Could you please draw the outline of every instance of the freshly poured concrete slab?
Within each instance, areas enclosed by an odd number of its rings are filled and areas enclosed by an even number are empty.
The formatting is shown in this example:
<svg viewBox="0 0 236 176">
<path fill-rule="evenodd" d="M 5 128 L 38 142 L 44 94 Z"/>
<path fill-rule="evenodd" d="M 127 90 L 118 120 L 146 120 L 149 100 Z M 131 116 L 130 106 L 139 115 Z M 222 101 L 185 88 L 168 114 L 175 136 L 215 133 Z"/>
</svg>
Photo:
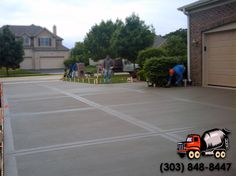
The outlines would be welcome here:
<svg viewBox="0 0 236 176">
<path fill-rule="evenodd" d="M 87 95 L 81 96 L 85 97 L 85 98 L 100 104 L 108 106 L 111 105 L 115 105 L 133 103 L 138 103 L 149 102 L 153 102 L 153 104 L 156 100 L 156 97 L 153 97 L 153 95 L 151 95 L 139 92 L 127 90 L 123 89 L 123 91 L 121 92 L 113 93 L 103 94 Z M 166 97 L 162 96 L 159 96 L 158 100 L 161 101 L 166 101 Z"/>
<path fill-rule="evenodd" d="M 19 176 L 27 176 L 34 173 L 34 176 L 50 176 L 55 175 L 59 176 L 68 175 L 108 176 L 112 175 L 113 176 L 127 175 L 134 176 L 148 175 L 152 176 L 160 174 L 159 169 L 159 162 L 165 162 L 164 158 L 172 157 L 170 158 L 177 158 L 175 151 L 176 145 L 159 137 L 153 137 L 149 138 L 145 138 L 137 140 L 124 142 L 117 142 L 106 144 L 99 144 L 97 145 L 58 151 L 41 153 L 23 156 L 16 156 Z M 170 152 L 172 148 L 174 150 L 171 152 Z"/>
<path fill-rule="evenodd" d="M 67 175 L 74 176 L 80 175 L 85 176 L 118 176 L 122 175 L 137 176 L 143 176 L 170 175 L 199 175 L 198 171 L 187 171 L 187 165 L 190 163 L 197 163 L 195 161 L 191 161 L 186 158 L 182 159 L 176 154 L 176 144 L 165 139 L 159 136 L 152 137 L 149 137 L 136 140 L 117 142 L 113 142 L 106 144 L 100 144 L 63 150 L 33 154 L 21 156 L 17 156 L 16 158 L 19 176 L 29 176 L 33 174 L 36 176 L 50 176 L 54 175 L 61 176 Z M 185 172 L 182 174 L 179 172 L 167 172 L 164 174 L 161 173 L 160 168 L 161 163 L 183 163 L 185 166 Z M 212 162 L 211 158 L 206 157 L 196 161 L 201 162 L 208 163 Z M 199 174 L 207 175 L 211 175 L 213 173 L 207 170 Z M 215 171 L 213 175 L 221 176 L 224 172 Z M 231 175 L 236 171 L 232 167 L 231 170 L 226 174 Z"/>
<path fill-rule="evenodd" d="M 60 110 L 69 109 L 81 108 L 88 107 L 88 105 L 82 102 L 76 100 L 70 97 L 61 97 L 57 98 L 57 96 L 51 97 L 52 98 L 45 96 L 43 98 L 33 99 L 32 100 L 28 99 L 25 102 L 24 100 L 20 102 L 18 101 L 16 102 L 12 101 L 8 102 L 11 104 L 10 112 L 15 114 L 18 115 L 22 113 L 26 113 L 35 112 L 33 113 L 39 112 L 43 112 Z"/>
<path fill-rule="evenodd" d="M 6 93 L 8 99 L 12 99 L 16 100 L 17 99 L 34 98 L 46 97 L 58 95 L 59 94 L 55 92 L 47 89 L 48 88 L 43 87 L 38 84 L 30 83 L 26 84 L 21 84 L 5 85 L 3 86 L 4 90 Z"/>
<path fill-rule="evenodd" d="M 67 175 L 72 176 L 83 175 L 107 175 L 111 176 L 124 175 L 181 175 L 177 172 L 160 174 L 160 164 L 164 162 L 180 162 L 186 164 L 199 162 L 208 163 L 212 162 L 216 163 L 231 162 L 233 166 L 230 172 L 211 172 L 207 171 L 201 172 L 189 172 L 185 171 L 184 175 L 235 175 L 236 171 L 234 166 L 235 160 L 235 135 L 236 131 L 235 112 L 235 91 L 207 88 L 192 87 L 188 88 L 172 88 L 168 89 L 158 88 L 149 88 L 143 83 L 96 85 L 64 82 L 56 80 L 40 82 L 32 79 L 28 80 L 13 82 L 4 85 L 5 94 L 10 108 L 6 110 L 5 143 L 7 147 L 5 151 L 5 166 L 6 176 L 18 176 L 46 175 L 54 176 Z M 212 157 L 203 157 L 199 160 L 180 159 L 176 152 L 177 142 L 185 140 L 187 134 L 192 133 L 201 134 L 205 131 L 213 128 L 227 128 L 231 130 L 230 143 L 231 147 L 225 160 L 217 160 Z"/>
<path fill-rule="evenodd" d="M 99 110 L 93 109 L 95 110 L 89 110 L 59 113 L 55 113 L 46 115 L 34 115 L 22 117 L 14 117 L 12 120 L 12 126 L 14 139 L 15 149 L 25 149 L 43 146 L 48 146 L 61 144 L 81 141 L 112 137 L 120 136 L 139 133 L 148 132 L 141 128 L 126 122 Z"/>
<path fill-rule="evenodd" d="M 236 123 L 235 115 L 236 111 L 232 109 L 227 109 L 208 106 L 194 103 L 190 103 L 178 101 L 166 101 L 160 102 L 162 101 L 150 104 L 134 105 L 130 105 L 126 107 L 122 106 L 112 107 L 115 109 L 129 115 L 134 117 L 140 120 L 142 120 L 148 123 L 154 124 L 159 127 L 165 129 L 179 128 L 188 127 L 192 127 L 201 125 L 207 122 L 218 125 L 222 123 L 227 124 Z"/>
</svg>

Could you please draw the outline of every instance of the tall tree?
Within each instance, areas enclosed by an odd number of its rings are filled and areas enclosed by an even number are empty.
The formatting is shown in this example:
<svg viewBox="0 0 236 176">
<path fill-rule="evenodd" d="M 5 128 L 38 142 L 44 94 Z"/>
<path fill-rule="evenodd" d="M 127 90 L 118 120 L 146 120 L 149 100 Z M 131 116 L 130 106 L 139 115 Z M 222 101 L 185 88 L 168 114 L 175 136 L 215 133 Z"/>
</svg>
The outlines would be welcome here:
<svg viewBox="0 0 236 176">
<path fill-rule="evenodd" d="M 175 31 L 168 34 L 163 37 L 166 38 L 166 42 L 164 46 L 163 47 L 165 50 L 168 56 L 186 56 L 187 54 L 187 29 L 179 29 Z"/>
<path fill-rule="evenodd" d="M 111 42 L 112 37 L 114 33 L 122 24 L 123 23 L 119 20 L 118 20 L 114 23 L 110 20 L 105 22 L 103 21 L 99 24 L 94 25 L 86 36 L 84 42 L 85 47 L 88 51 L 89 56 L 95 61 L 103 58 L 108 54 L 114 57 L 115 52 L 111 47 L 112 43 Z"/>
<path fill-rule="evenodd" d="M 86 64 L 84 65 L 88 65 L 89 64 L 89 60 L 88 51 L 86 50 L 83 42 L 76 42 L 75 47 L 71 49 L 71 59 L 75 60 L 77 62 L 82 62 Z"/>
<path fill-rule="evenodd" d="M 2 31 L 0 33 L 0 67 L 5 67 L 7 75 L 9 75 L 9 71 L 8 73 L 9 68 L 14 68 L 12 69 L 19 67 L 20 62 L 22 62 L 24 53 L 22 41 L 21 39 L 17 40 L 14 34 L 10 31 L 9 27 L 5 26 L 7 27 L 3 27 Z"/>
<path fill-rule="evenodd" d="M 121 57 L 129 60 L 134 63 L 137 58 L 138 54 L 138 52 L 152 45 L 154 41 L 155 33 L 153 27 L 145 24 L 144 21 L 140 20 L 139 16 L 133 14 L 125 19 L 125 24 L 121 26 L 117 33 L 114 33 L 113 38 L 113 48 L 116 48 L 117 54 Z"/>
<path fill-rule="evenodd" d="M 182 38 L 184 42 L 185 41 L 187 45 L 187 29 L 183 29 L 181 28 L 177 30 L 169 33 L 164 36 L 164 38 L 168 39 L 168 37 L 174 36 L 178 36 Z"/>
</svg>

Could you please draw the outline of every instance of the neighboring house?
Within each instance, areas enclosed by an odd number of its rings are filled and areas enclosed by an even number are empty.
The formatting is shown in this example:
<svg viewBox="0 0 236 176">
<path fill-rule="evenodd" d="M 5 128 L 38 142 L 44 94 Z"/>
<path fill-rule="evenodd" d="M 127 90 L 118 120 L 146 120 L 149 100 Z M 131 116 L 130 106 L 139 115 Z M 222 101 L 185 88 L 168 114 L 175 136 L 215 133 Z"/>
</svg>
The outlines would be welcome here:
<svg viewBox="0 0 236 176">
<path fill-rule="evenodd" d="M 188 78 L 192 80 L 195 85 L 211 86 L 232 87 L 236 88 L 236 0 L 201 0 L 179 8 L 182 12 L 186 14 L 188 18 L 188 65 L 190 66 L 188 72 Z"/>
<path fill-rule="evenodd" d="M 31 69 L 35 70 L 44 69 L 51 69 L 62 68 L 64 67 L 63 63 L 69 56 L 69 49 L 62 45 L 62 41 L 63 39 L 58 36 L 57 35 L 56 31 L 56 27 L 54 24 L 53 29 L 53 33 L 51 32 L 47 29 L 40 26 L 38 26 L 32 24 L 32 25 L 28 26 L 14 25 L 8 25 L 9 29 L 14 33 L 17 38 L 22 38 L 23 40 L 24 52 L 24 59 L 22 63 L 20 63 L 20 68 L 25 69 Z"/>
<path fill-rule="evenodd" d="M 161 35 L 156 35 L 154 39 L 154 43 L 153 46 L 154 48 L 158 48 L 162 46 L 162 45 L 166 43 L 166 39 L 160 36 Z"/>
</svg>

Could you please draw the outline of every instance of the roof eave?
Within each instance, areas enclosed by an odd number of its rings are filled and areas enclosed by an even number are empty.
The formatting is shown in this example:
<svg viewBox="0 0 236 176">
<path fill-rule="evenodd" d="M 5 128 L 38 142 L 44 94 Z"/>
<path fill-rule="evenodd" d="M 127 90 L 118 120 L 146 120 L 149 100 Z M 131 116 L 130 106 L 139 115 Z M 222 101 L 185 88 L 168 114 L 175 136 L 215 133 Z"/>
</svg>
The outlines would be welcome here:
<svg viewBox="0 0 236 176">
<path fill-rule="evenodd" d="M 45 31 L 49 32 L 52 36 L 58 40 L 62 40 L 64 39 L 56 35 L 50 31 L 46 28 L 43 28 L 42 30 L 37 33 L 34 37 L 36 37 L 44 31 Z"/>
<path fill-rule="evenodd" d="M 211 4 L 215 2 L 216 2 L 221 0 L 206 0 L 204 1 L 199 1 L 191 3 L 187 5 L 183 6 L 179 8 L 178 9 L 178 10 L 183 12 L 185 13 L 197 8 L 200 8 L 207 5 Z"/>
</svg>

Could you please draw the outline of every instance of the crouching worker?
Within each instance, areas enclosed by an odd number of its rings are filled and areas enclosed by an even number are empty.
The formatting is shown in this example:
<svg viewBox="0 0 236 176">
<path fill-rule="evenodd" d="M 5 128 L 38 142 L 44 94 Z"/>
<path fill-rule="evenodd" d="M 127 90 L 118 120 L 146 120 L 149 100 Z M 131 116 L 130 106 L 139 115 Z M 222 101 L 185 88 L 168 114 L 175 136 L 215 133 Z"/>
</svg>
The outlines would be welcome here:
<svg viewBox="0 0 236 176">
<path fill-rule="evenodd" d="M 103 65 L 103 67 L 104 71 L 103 69 L 104 73 L 104 83 L 109 83 L 111 80 L 111 75 L 113 64 L 113 62 L 109 55 L 108 54 L 104 60 Z"/>
<path fill-rule="evenodd" d="M 171 69 L 169 71 L 169 75 L 168 82 L 166 86 L 166 87 L 170 87 L 171 86 L 171 82 L 174 76 L 176 79 L 175 86 L 179 86 L 181 83 L 183 79 L 183 75 L 185 71 L 185 66 L 183 65 L 177 65 L 175 66 Z"/>
</svg>

